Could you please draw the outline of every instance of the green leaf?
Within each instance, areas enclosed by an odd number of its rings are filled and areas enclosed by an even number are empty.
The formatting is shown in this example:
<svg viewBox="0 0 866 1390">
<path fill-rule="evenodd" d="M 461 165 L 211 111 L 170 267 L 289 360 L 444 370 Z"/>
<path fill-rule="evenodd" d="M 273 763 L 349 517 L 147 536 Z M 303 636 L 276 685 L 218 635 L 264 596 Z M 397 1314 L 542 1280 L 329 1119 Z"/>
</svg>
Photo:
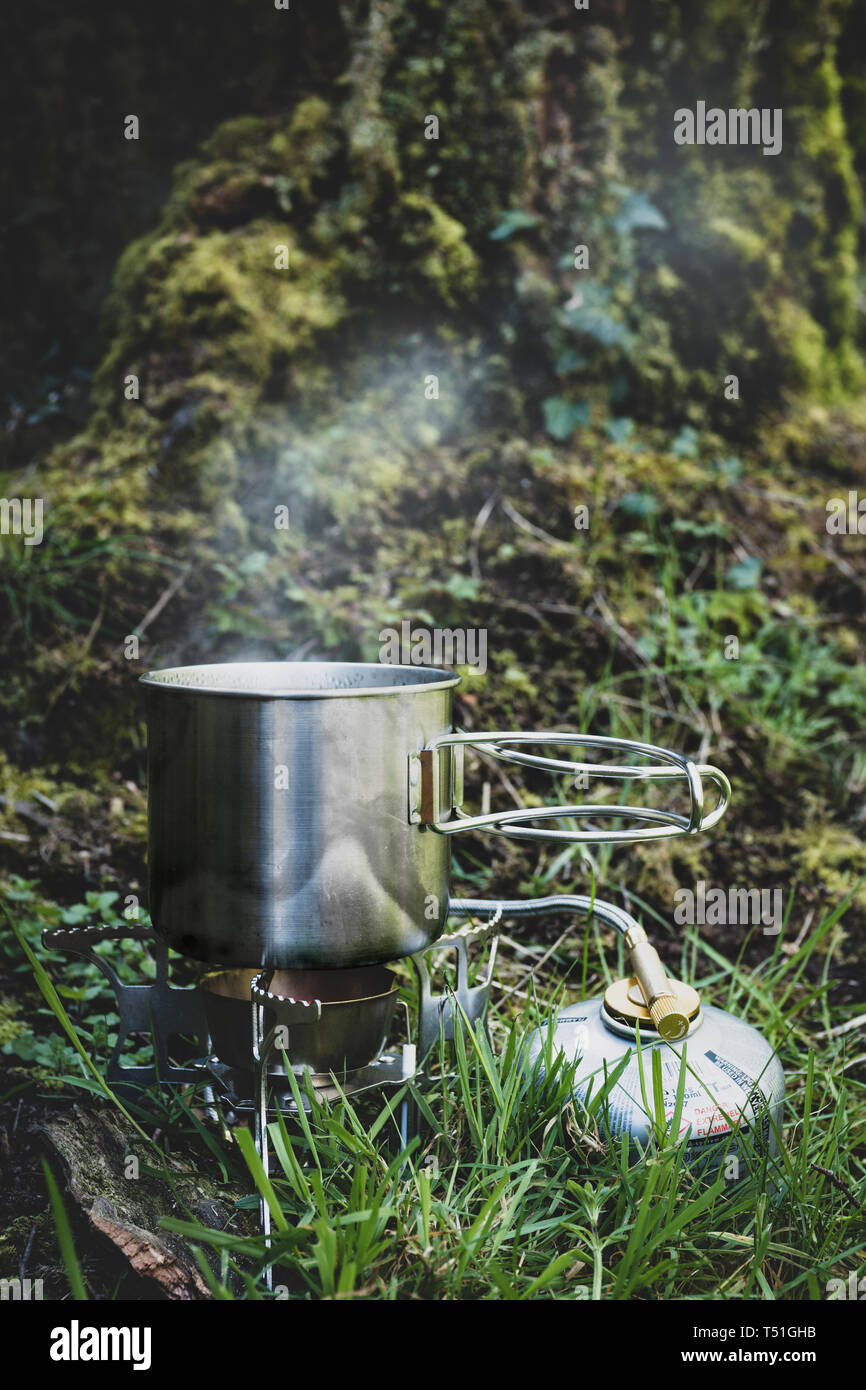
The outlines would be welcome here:
<svg viewBox="0 0 866 1390">
<path fill-rule="evenodd" d="M 46 1160 L 42 1158 L 42 1165 L 58 1239 L 58 1243 L 72 1294 L 75 1301 L 89 1301 L 78 1261 L 71 1229 L 55 1179 Z"/>
<path fill-rule="evenodd" d="M 557 375 L 565 375 L 588 366 L 588 358 L 582 353 L 572 348 L 567 348 L 560 353 L 554 364 L 554 369 Z"/>
<path fill-rule="evenodd" d="M 630 350 L 635 337 L 622 321 L 614 316 L 608 308 L 612 297 L 610 288 L 590 281 L 582 288 L 574 303 L 570 301 L 561 311 L 561 320 L 569 329 L 593 339 L 604 347 L 620 347 L 625 351 Z"/>
<path fill-rule="evenodd" d="M 91 907 L 85 903 L 79 903 L 62 910 L 61 916 L 63 923 L 69 925 L 77 925 L 84 921 L 89 920 L 93 914 Z"/>
<path fill-rule="evenodd" d="M 455 574 L 449 577 L 442 586 L 444 590 L 458 600 L 474 600 L 480 597 L 482 587 L 480 581 L 470 576 Z M 430 625 L 434 625 L 431 618 Z"/>
<path fill-rule="evenodd" d="M 640 491 L 627 493 L 619 502 L 619 509 L 628 516 L 642 519 L 646 519 L 655 515 L 659 512 L 660 508 L 657 498 L 651 493 L 647 491 Z"/>
<path fill-rule="evenodd" d="M 105 1081 L 83 1046 L 68 1016 L 49 976 L 29 945 L 4 903 L 0 900 L 0 907 L 12 931 L 29 962 L 39 989 L 84 1065 L 100 1086 L 102 1094 L 115 1105 L 139 1133 L 149 1146 L 153 1146 L 153 1141 L 134 1119 Z"/>
<path fill-rule="evenodd" d="M 736 591 L 748 591 L 759 588 L 762 572 L 762 563 L 760 558 L 750 556 L 733 566 L 727 571 L 726 578 L 728 585 Z"/>
<path fill-rule="evenodd" d="M 247 554 L 238 566 L 238 572 L 245 577 L 254 576 L 262 573 L 268 565 L 270 557 L 266 551 L 256 550 Z"/>
<path fill-rule="evenodd" d="M 288 1225 L 270 1180 L 265 1172 L 250 1131 L 243 1126 L 239 1126 L 235 1133 L 235 1138 L 260 1194 L 267 1204 L 276 1228 L 282 1232 L 288 1230 Z"/>
<path fill-rule="evenodd" d="M 611 224 L 619 234 L 627 234 L 633 231 L 646 229 L 663 230 L 668 226 L 667 220 L 643 192 L 630 192 L 621 209 L 611 220 Z"/>
<path fill-rule="evenodd" d="M 616 417 L 605 423 L 604 428 L 605 432 L 614 443 L 620 445 L 626 443 L 633 433 L 635 428 L 634 420 L 629 417 Z"/>
<path fill-rule="evenodd" d="M 570 402 L 561 397 L 549 397 L 542 404 L 545 429 L 554 439 L 567 440 L 577 424 L 586 424 L 589 419 L 589 405 L 585 402 Z"/>
<path fill-rule="evenodd" d="M 684 425 L 671 445 L 670 452 L 680 458 L 692 458 L 697 456 L 700 436 L 697 430 L 690 425 Z"/>
<path fill-rule="evenodd" d="M 489 239 L 494 241 L 503 240 L 520 231 L 534 228 L 538 223 L 538 218 L 533 214 L 521 209 L 512 209 L 502 213 L 496 226 L 489 234 Z"/>
</svg>

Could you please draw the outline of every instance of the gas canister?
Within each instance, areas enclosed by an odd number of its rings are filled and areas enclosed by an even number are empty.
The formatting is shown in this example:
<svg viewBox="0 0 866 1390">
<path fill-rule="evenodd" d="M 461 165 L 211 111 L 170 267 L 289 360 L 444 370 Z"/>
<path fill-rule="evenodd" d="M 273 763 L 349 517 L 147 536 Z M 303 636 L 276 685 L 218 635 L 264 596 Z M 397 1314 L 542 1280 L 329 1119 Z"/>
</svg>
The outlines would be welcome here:
<svg viewBox="0 0 866 1390">
<path fill-rule="evenodd" d="M 645 1148 L 654 1132 L 654 1054 L 659 1058 L 666 1125 L 675 1119 L 681 1072 L 686 1068 L 677 1134 L 686 1144 L 686 1162 L 710 1176 L 722 1168 L 730 1179 L 742 1177 L 778 1152 L 785 1084 L 782 1067 L 772 1047 L 755 1028 L 721 1008 L 703 1005 L 692 987 L 667 977 L 657 955 L 636 922 L 624 934 L 631 951 L 632 976 L 614 981 L 602 997 L 591 998 L 561 1010 L 548 1026 L 535 1030 L 527 1044 L 526 1063 L 543 1077 L 546 1059 L 560 1056 L 576 1066 L 573 1093 L 579 1103 L 587 1105 L 616 1070 L 617 1075 L 596 1118 L 606 1138 L 616 1139 L 625 1134 L 635 1150 Z"/>
</svg>

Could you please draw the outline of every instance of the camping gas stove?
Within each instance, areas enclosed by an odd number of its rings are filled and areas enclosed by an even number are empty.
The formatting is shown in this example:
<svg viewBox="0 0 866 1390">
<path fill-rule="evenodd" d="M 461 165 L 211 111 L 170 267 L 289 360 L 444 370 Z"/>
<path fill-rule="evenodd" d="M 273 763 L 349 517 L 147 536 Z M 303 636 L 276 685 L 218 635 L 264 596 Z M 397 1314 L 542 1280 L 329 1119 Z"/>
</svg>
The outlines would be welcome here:
<svg viewBox="0 0 866 1390">
<path fill-rule="evenodd" d="M 499 941 L 492 929 L 502 909 L 485 924 L 465 924 L 411 959 L 417 983 L 417 1024 L 413 1035 L 406 1012 L 406 1039 L 398 1051 L 386 1047 L 398 999 L 397 976 L 382 966 L 327 971 L 241 970 L 208 973 L 195 988 L 170 983 L 169 948 L 150 928 L 140 925 L 53 928 L 42 934 L 45 949 L 83 957 L 98 967 L 113 988 L 119 1017 L 118 1033 L 106 1070 L 106 1080 L 123 1099 L 152 1084 L 184 1086 L 205 1082 L 230 1122 L 262 1111 L 296 1113 L 299 1104 L 310 1107 L 308 1084 L 319 1098 L 328 1100 L 401 1084 L 419 1076 L 418 1062 L 440 1037 L 452 1041 L 457 1019 L 463 1016 L 472 1024 L 485 1018 Z M 121 983 L 110 957 L 94 950 L 105 941 L 119 946 L 130 940 L 143 944 L 155 961 L 155 978 L 135 984 Z M 151 1038 L 152 1062 L 125 1065 L 122 1054 L 129 1039 L 143 1034 Z M 447 953 L 456 956 L 456 980 L 441 993 L 435 993 L 435 963 Z M 485 973 L 472 972 L 471 949 L 488 944 Z M 182 1038 L 193 1059 L 179 1062 L 175 1054 Z M 454 899 L 450 910 L 465 915 L 464 903 Z M 303 1079 L 305 1086 L 292 1085 L 292 1078 Z"/>
<path fill-rule="evenodd" d="M 193 988 L 170 984 L 168 948 L 148 927 L 77 927 L 53 929 L 42 935 L 46 949 L 86 957 L 102 971 L 114 989 L 120 1022 L 106 1074 L 109 1084 L 125 1099 L 149 1084 L 201 1084 L 205 1100 L 229 1125 L 254 1119 L 257 1151 L 268 1171 L 267 1122 L 279 1110 L 288 1118 L 311 1108 L 310 1091 L 327 1102 L 427 1081 L 423 1063 L 439 1040 L 449 1043 L 464 1020 L 471 1026 L 486 1018 L 499 940 L 496 930 L 502 920 L 568 910 L 613 928 L 623 938 L 633 975 L 613 981 L 603 996 L 568 1006 L 528 1038 L 524 1064 L 541 1079 L 556 1054 L 575 1066 L 574 1096 L 584 1106 L 614 1068 L 619 1068 L 606 1121 L 613 1138 L 625 1133 L 638 1150 L 647 1146 L 657 1120 L 641 1100 L 653 1086 L 653 1054 L 657 1052 L 667 1122 L 678 1116 L 679 1136 L 687 1136 L 687 1159 L 707 1173 L 744 1156 L 749 1171 L 778 1150 L 785 1077 L 774 1051 L 755 1029 L 721 1009 L 703 1005 L 692 986 L 669 978 L 641 926 L 626 910 L 584 895 L 556 895 L 532 900 L 452 899 L 450 914 L 471 920 L 411 958 L 417 985 L 416 1027 L 412 1032 L 408 1008 L 403 1045 L 388 1045 L 397 1002 L 397 976 L 384 967 L 326 971 L 277 970 L 213 972 Z M 156 959 L 155 979 L 134 985 L 121 983 L 108 956 L 94 952 L 99 943 L 143 943 Z M 126 1040 L 141 1033 L 152 1036 L 152 1061 L 145 1065 L 123 1065 L 122 1056 Z M 453 982 L 437 991 L 434 982 L 446 955 L 457 957 Z M 417 1112 L 407 1098 L 402 1105 L 401 1133 L 404 1144 L 417 1123 Z M 173 1057 L 173 1040 L 183 1038 L 199 1055 L 183 1063 Z M 487 947 L 484 970 L 472 969 L 474 948 Z M 681 1065 L 689 1075 L 680 1095 Z M 262 1222 L 267 1232 L 270 1216 L 262 1206 Z"/>
<path fill-rule="evenodd" d="M 245 663 L 160 670 L 147 675 L 149 893 L 153 927 L 59 929 L 45 934 L 46 947 L 87 956 L 105 973 L 115 990 L 121 1026 L 108 1069 L 108 1082 L 124 1087 L 204 1081 L 229 1116 L 254 1116 L 258 1150 L 267 1171 L 268 1116 L 309 1106 L 308 1088 L 333 1098 L 423 1082 L 423 1061 L 438 1038 L 452 1039 L 463 1015 L 473 1025 L 486 1015 L 497 945 L 496 928 L 502 918 L 565 910 L 597 917 L 625 937 L 632 974 L 590 1005 L 577 1031 L 561 1018 L 551 1044 L 530 1048 L 527 1063 L 554 1046 L 575 1061 L 590 1053 L 596 1066 L 607 1064 L 602 1036 L 583 1025 L 598 1023 L 617 1057 L 638 1041 L 639 1069 L 653 1050 L 692 1042 L 704 1022 L 696 992 L 669 978 L 639 923 L 616 906 L 576 894 L 498 903 L 450 895 L 450 838 L 466 829 L 575 844 L 626 843 L 698 833 L 715 825 L 726 810 L 731 789 L 723 772 L 654 745 L 570 732 L 455 733 L 451 722 L 455 674 L 421 667 L 321 663 Z M 534 806 L 469 816 L 463 809 L 463 755 L 470 746 L 480 757 L 567 776 L 571 784 L 679 781 L 688 792 L 688 809 L 677 811 L 619 801 Z M 768 1083 L 728 1057 L 714 1032 L 712 1053 L 728 1086 L 730 1126 L 778 1119 L 778 1077 Z M 154 980 L 124 985 L 96 944 L 130 937 L 148 942 L 157 960 Z M 397 1001 L 397 978 L 387 965 L 409 958 L 418 983 L 417 1025 L 399 1048 L 388 1047 Z M 169 980 L 169 947 L 210 967 L 197 988 L 177 988 Z M 120 1064 L 125 1041 L 138 1032 L 153 1036 L 152 1064 L 128 1068 Z M 586 762 L 527 751 L 533 745 L 581 748 L 628 761 Z M 448 953 L 457 953 L 456 983 L 441 989 L 433 982 Z M 486 942 L 486 974 L 471 980 L 469 950 Z M 192 1061 L 179 1061 L 172 1037 L 195 1038 Z M 719 1118 L 702 1106 L 693 1118 L 716 1134 Z M 631 1111 L 620 1105 L 620 1128 L 639 1138 Z M 705 808 L 705 782 L 716 788 L 715 804 Z M 454 915 L 465 919 L 457 931 L 444 930 Z"/>
</svg>

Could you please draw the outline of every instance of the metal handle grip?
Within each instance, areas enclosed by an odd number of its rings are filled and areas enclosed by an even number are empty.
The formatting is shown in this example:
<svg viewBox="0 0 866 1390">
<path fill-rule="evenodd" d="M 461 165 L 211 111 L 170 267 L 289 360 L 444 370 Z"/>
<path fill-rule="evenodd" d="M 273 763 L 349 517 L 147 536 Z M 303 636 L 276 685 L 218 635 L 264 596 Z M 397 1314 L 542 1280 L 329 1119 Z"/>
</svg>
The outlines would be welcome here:
<svg viewBox="0 0 866 1390">
<path fill-rule="evenodd" d="M 42 944 L 46 949 L 59 951 L 68 950 L 80 953 L 99 943 L 107 941 L 117 943 L 126 940 L 138 940 L 154 946 L 159 944 L 151 926 L 131 921 L 123 924 L 113 925 L 102 924 L 79 926 L 62 926 L 45 930 L 42 934 Z"/>
<path fill-rule="evenodd" d="M 519 839 L 539 839 L 591 844 L 653 840 L 697 833 L 712 828 L 724 816 L 732 792 L 726 775 L 712 765 L 696 764 L 678 753 L 654 745 L 604 736 L 547 732 L 496 732 L 477 734 L 457 732 L 437 736 L 420 753 L 409 756 L 409 820 L 446 836 L 477 828 Z M 505 762 L 572 775 L 580 773 L 624 781 L 686 779 L 690 800 L 688 814 L 629 804 L 581 804 L 505 810 L 470 817 L 462 809 L 462 753 L 466 746 L 485 746 L 491 755 Z M 574 745 L 586 748 L 597 748 L 658 760 L 650 765 L 587 763 L 536 755 L 511 746 L 525 744 Z M 625 829 L 549 829 L 532 825 L 532 821 L 573 819 L 586 822 L 600 817 L 621 818 L 645 823 Z M 450 805 L 442 806 L 441 752 L 452 749 Z M 705 812 L 704 778 L 718 788 L 715 806 Z"/>
</svg>

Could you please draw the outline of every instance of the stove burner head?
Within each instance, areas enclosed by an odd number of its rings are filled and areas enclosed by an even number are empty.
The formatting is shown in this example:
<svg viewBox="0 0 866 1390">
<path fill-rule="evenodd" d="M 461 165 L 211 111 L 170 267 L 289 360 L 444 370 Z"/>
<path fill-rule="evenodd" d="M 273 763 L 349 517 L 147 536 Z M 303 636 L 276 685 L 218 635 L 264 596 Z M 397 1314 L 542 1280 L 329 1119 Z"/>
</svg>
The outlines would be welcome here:
<svg viewBox="0 0 866 1390">
<path fill-rule="evenodd" d="M 393 972 L 381 966 L 327 970 L 275 969 L 268 992 L 300 1001 L 321 1001 L 321 1016 L 318 1022 L 292 1025 L 287 1050 L 291 1067 L 329 1078 L 332 1072 L 339 1077 L 363 1068 L 377 1058 L 387 1038 L 396 1005 L 398 981 Z M 200 984 L 213 1050 L 220 1061 L 242 1072 L 253 1071 L 251 983 L 260 972 L 252 969 L 237 969 L 208 975 Z M 273 1064 L 275 1075 L 283 1072 L 282 1055 L 278 1054 Z M 265 1009 L 265 1033 L 273 1026 L 274 1018 Z"/>
</svg>

